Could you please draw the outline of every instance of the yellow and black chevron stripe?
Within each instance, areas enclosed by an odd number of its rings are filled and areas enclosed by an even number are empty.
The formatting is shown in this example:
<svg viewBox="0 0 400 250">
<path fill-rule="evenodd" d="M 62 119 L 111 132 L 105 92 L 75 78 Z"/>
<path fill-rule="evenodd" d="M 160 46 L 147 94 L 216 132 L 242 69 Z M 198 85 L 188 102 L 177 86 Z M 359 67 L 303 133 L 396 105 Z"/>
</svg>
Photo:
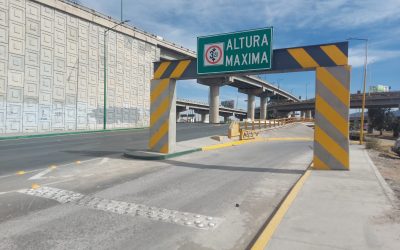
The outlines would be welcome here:
<svg viewBox="0 0 400 250">
<path fill-rule="evenodd" d="M 170 91 L 170 79 L 163 79 L 161 80 L 151 80 L 151 93 L 150 100 L 151 104 L 150 113 L 150 133 L 149 148 L 153 151 L 164 153 L 169 153 L 168 135 L 169 137 L 169 120 L 173 98 Z"/>
<path fill-rule="evenodd" d="M 338 43 L 334 43 L 299 47 L 279 49 L 273 50 L 272 60 L 273 60 L 271 69 L 266 71 L 271 73 L 276 72 L 288 72 L 297 71 L 314 70 L 318 67 L 330 67 L 348 65 L 348 42 L 340 42 Z M 197 59 L 186 59 L 184 60 L 177 60 L 156 62 L 155 64 L 154 79 L 162 79 L 166 78 L 181 79 L 195 79 L 207 76 L 197 74 Z"/>
<path fill-rule="evenodd" d="M 314 150 L 314 169 L 345 170 L 349 169 L 349 124 L 348 120 L 350 100 L 350 66 L 339 66 L 335 67 L 318 67 L 316 70 L 316 92 L 315 115 Z"/>
<path fill-rule="evenodd" d="M 318 67 L 330 67 L 348 65 L 348 43 L 346 42 L 339 43 L 318 45 L 274 50 L 273 61 L 273 70 L 312 70 Z"/>
<path fill-rule="evenodd" d="M 154 79 L 164 79 L 168 78 L 175 79 L 179 79 L 187 74 L 187 70 L 191 64 L 195 63 L 195 60 L 194 60 L 186 59 L 188 60 L 183 60 L 165 61 L 156 63 L 153 80 Z"/>
</svg>

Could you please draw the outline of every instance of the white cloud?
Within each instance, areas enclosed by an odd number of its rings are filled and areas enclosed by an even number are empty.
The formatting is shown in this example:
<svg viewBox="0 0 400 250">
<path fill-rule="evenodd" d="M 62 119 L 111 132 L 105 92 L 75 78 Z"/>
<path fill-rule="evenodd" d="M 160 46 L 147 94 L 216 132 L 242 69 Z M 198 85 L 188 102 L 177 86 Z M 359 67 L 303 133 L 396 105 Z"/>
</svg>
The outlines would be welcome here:
<svg viewBox="0 0 400 250">
<path fill-rule="evenodd" d="M 329 27 L 344 30 L 369 25 L 375 25 L 380 22 L 384 22 L 394 20 L 399 20 L 400 5 L 400 1 L 396 0 L 388 0 L 384 2 L 373 0 L 359 0 L 355 1 L 339 0 L 324 0 L 320 1 L 308 0 L 294 0 L 290 1 L 268 1 L 265 8 L 266 16 L 269 23 L 286 24 L 282 27 L 297 27 L 301 28 L 308 27 L 311 29 L 319 27 Z"/>
<path fill-rule="evenodd" d="M 375 49 L 371 49 L 369 50 L 368 51 L 368 64 L 371 64 L 390 59 L 395 58 L 399 58 L 400 56 L 400 50 L 387 50 Z M 365 56 L 365 48 L 361 46 L 353 48 L 350 48 L 349 53 L 349 64 L 356 68 L 356 67 L 360 67 L 364 66 Z"/>
</svg>

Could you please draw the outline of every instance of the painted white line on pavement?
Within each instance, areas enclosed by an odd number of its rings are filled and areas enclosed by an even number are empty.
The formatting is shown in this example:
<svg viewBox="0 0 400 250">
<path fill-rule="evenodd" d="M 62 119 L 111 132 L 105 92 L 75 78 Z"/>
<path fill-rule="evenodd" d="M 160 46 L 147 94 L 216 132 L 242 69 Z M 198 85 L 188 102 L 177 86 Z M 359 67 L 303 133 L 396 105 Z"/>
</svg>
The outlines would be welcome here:
<svg viewBox="0 0 400 250">
<path fill-rule="evenodd" d="M 61 203 L 70 203 L 85 207 L 123 215 L 137 216 L 147 218 L 153 220 L 181 225 L 199 229 L 215 229 L 222 221 L 221 219 L 203 215 L 166 209 L 164 208 L 152 207 L 145 205 L 125 202 L 106 199 L 96 197 L 51 187 L 44 186 L 34 189 L 27 189 L 17 191 L 21 193 L 55 200 Z"/>
<path fill-rule="evenodd" d="M 101 165 L 107 162 L 108 162 L 109 158 L 105 157 L 107 158 L 103 158 L 100 162 L 99 164 Z"/>
<path fill-rule="evenodd" d="M 42 177 L 45 175 L 49 173 L 55 169 L 57 169 L 53 167 L 50 167 L 35 175 L 29 178 L 28 180 L 31 180 L 44 179 L 49 177 Z M 85 160 L 83 161 L 79 161 L 79 164 L 85 163 L 96 160 L 101 159 L 99 158 L 94 158 L 92 159 Z M 61 165 L 60 165 L 56 168 L 64 167 L 72 165 L 76 165 L 78 163 L 74 162 L 73 163 L 69 163 Z"/>
<path fill-rule="evenodd" d="M 39 168 L 41 169 L 37 169 L 29 171 L 25 171 L 24 175 L 25 173 L 25 175 L 27 174 L 36 172 L 44 170 L 46 168 Z M 0 179 L 5 178 L 17 176 L 17 174 L 15 173 L 12 174 L 0 176 Z"/>
<path fill-rule="evenodd" d="M 48 174 L 49 172 L 53 171 L 54 168 L 49 168 L 45 169 L 44 171 L 42 171 L 35 175 L 29 178 L 28 180 L 33 180 L 42 179 L 44 175 Z"/>
</svg>

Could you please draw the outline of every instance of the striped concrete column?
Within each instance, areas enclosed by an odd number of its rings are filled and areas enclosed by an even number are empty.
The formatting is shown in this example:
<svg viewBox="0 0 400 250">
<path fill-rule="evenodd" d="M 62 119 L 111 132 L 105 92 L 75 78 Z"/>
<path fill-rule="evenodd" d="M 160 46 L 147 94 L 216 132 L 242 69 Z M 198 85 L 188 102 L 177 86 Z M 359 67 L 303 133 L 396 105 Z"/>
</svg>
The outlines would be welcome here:
<svg viewBox="0 0 400 250">
<path fill-rule="evenodd" d="M 162 153 L 171 153 L 175 151 L 176 139 L 176 80 L 167 78 L 166 79 L 156 80 L 151 80 L 151 102 L 150 131 L 149 150 Z"/>
<path fill-rule="evenodd" d="M 328 170 L 349 170 L 349 122 L 350 90 L 350 66 L 338 66 L 336 67 L 318 67 L 316 70 L 316 88 L 315 121 L 314 144 L 314 168 Z"/>
</svg>

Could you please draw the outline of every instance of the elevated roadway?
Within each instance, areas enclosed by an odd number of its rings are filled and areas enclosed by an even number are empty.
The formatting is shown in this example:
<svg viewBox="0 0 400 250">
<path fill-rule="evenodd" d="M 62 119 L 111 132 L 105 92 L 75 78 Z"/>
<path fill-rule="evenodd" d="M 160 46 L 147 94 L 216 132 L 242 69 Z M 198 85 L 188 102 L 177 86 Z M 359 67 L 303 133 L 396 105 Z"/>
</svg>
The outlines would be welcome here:
<svg viewBox="0 0 400 250">
<path fill-rule="evenodd" d="M 201 115 L 201 121 L 205 123 L 206 117 L 209 111 L 210 107 L 210 106 L 206 103 L 184 99 L 177 99 L 176 103 L 177 115 L 177 120 L 179 117 L 179 113 L 189 109 L 192 110 Z M 225 107 L 221 105 L 219 107 L 219 115 L 224 117 L 225 119 L 228 117 L 234 116 L 239 119 L 241 120 L 245 118 L 247 116 L 247 112 L 241 109 L 234 109 L 226 107 Z"/>
<path fill-rule="evenodd" d="M 366 93 L 366 108 L 400 108 L 400 91 L 394 91 L 392 92 L 370 93 Z M 269 104 L 269 111 L 274 112 L 280 112 L 303 111 L 307 111 L 314 110 L 315 106 L 315 99 L 309 99 L 309 100 L 294 102 L 286 102 L 282 101 L 278 103 L 273 103 Z M 362 104 L 362 94 L 351 94 L 350 108 L 361 108 Z M 256 111 L 256 113 L 259 113 L 259 107 Z"/>
</svg>

